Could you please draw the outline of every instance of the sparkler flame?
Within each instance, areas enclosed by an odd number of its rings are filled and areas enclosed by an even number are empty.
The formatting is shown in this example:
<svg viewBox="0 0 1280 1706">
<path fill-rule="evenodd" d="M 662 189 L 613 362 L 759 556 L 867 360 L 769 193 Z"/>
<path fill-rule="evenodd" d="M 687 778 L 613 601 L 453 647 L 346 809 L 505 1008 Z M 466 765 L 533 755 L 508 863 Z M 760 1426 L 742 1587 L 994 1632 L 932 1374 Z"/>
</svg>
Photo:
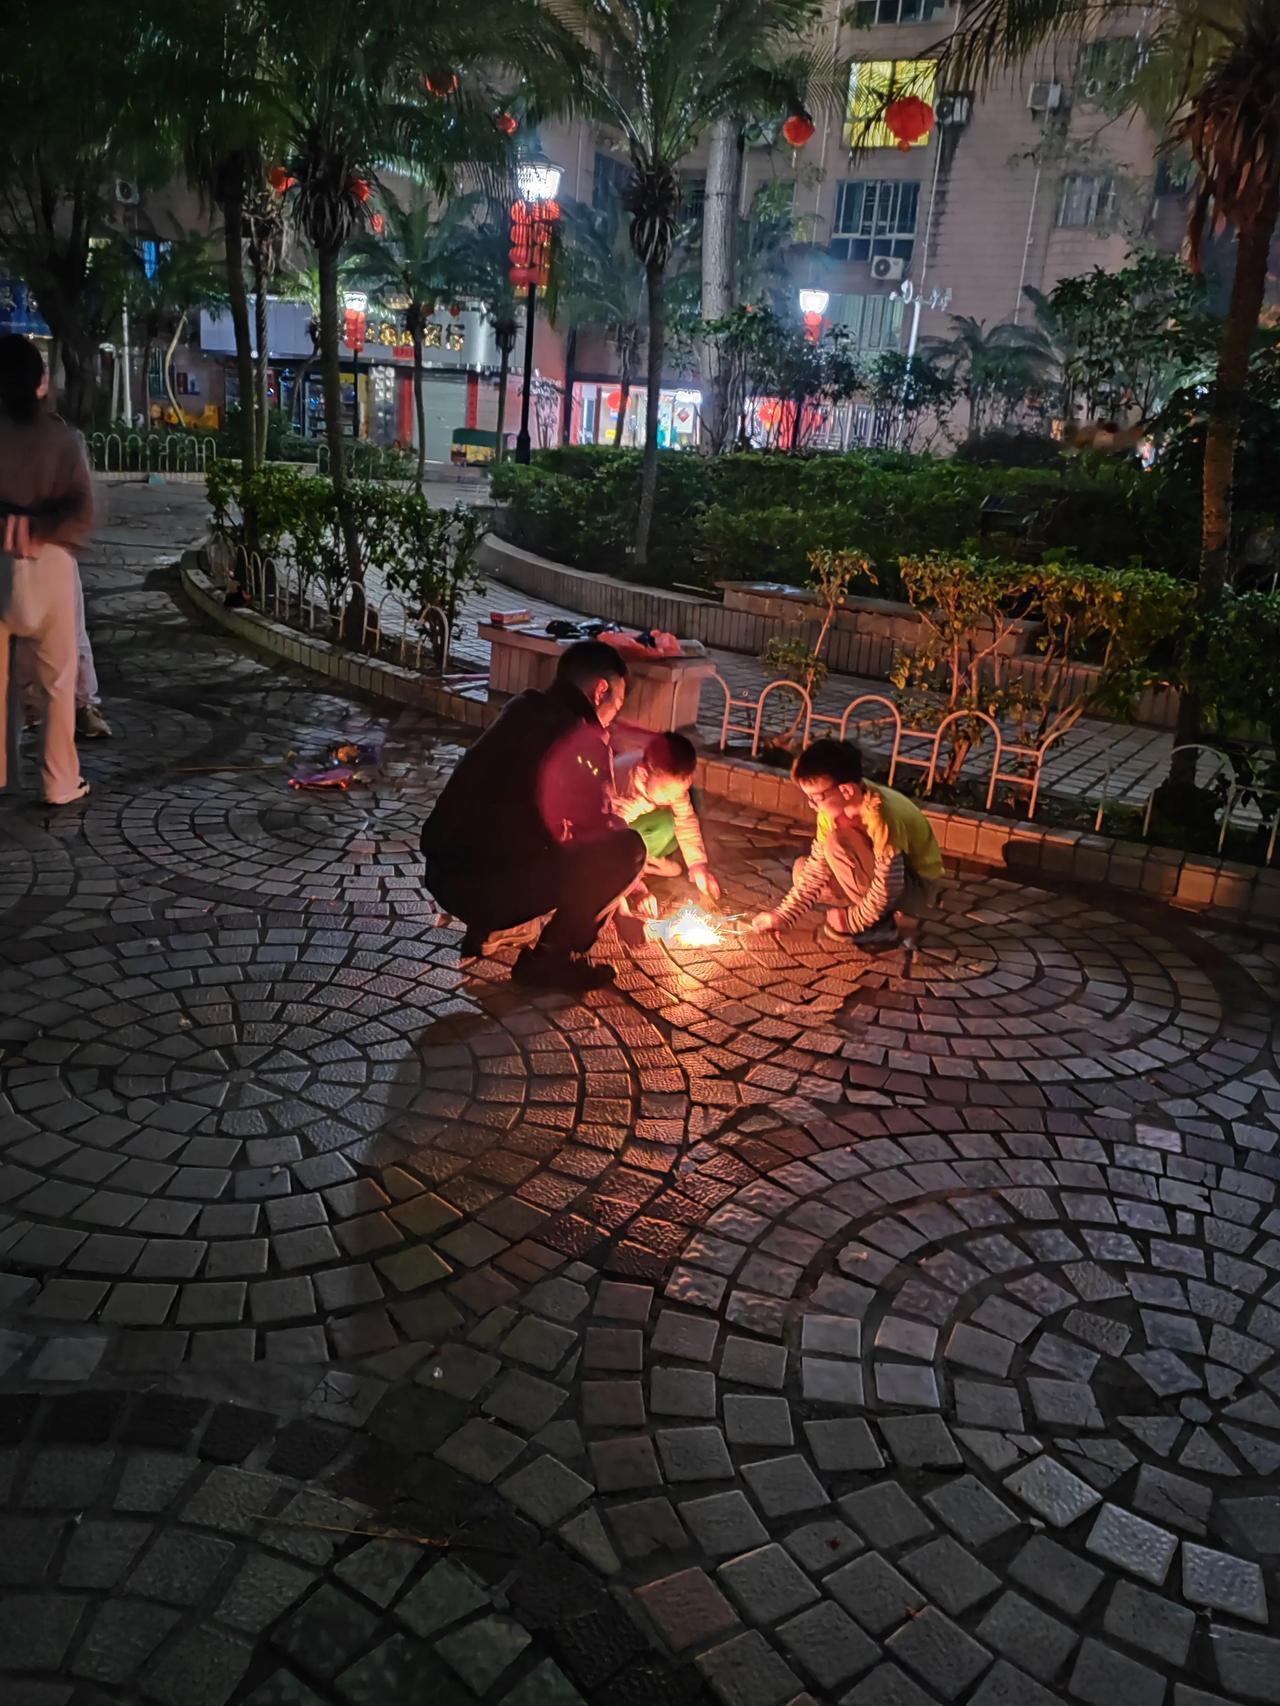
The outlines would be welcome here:
<svg viewBox="0 0 1280 1706">
<path fill-rule="evenodd" d="M 712 919 L 696 905 L 689 903 L 682 907 L 668 919 L 651 921 L 649 928 L 650 935 L 669 944 L 690 948 L 721 946 L 724 938 Z"/>
</svg>

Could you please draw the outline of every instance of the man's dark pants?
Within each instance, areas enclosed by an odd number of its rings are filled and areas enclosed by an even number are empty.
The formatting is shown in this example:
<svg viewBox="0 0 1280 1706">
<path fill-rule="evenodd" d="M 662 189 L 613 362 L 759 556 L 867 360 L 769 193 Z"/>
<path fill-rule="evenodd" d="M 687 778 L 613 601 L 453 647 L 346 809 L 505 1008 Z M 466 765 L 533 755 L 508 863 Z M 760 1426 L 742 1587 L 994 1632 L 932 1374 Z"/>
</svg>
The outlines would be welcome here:
<svg viewBox="0 0 1280 1706">
<path fill-rule="evenodd" d="M 641 838 L 629 829 L 622 828 L 599 839 L 580 843 L 571 842 L 510 865 L 441 870 L 427 862 L 426 883 L 439 904 L 481 935 L 508 929 L 548 913 L 554 914 L 542 933 L 538 947 L 554 955 L 586 952 L 642 870 L 647 855 Z"/>
</svg>

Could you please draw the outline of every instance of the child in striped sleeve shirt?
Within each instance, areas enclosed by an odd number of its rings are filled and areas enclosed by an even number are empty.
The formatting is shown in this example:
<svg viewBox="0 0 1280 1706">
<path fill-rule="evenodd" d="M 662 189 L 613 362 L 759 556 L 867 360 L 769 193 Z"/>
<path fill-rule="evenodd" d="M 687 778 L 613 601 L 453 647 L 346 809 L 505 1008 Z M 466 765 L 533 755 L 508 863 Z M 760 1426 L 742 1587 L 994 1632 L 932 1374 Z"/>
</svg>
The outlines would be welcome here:
<svg viewBox="0 0 1280 1706">
<path fill-rule="evenodd" d="M 696 768 L 696 751 L 691 741 L 676 733 L 653 733 L 642 750 L 625 757 L 615 757 L 615 810 L 625 823 L 641 836 L 647 851 L 646 874 L 669 876 L 680 874 L 679 853 L 692 882 L 707 898 L 718 900 L 722 890 L 709 866 L 699 819 L 691 797 L 691 787 Z M 628 897 L 634 903 L 643 902 L 648 896 L 642 885 Z"/>
<path fill-rule="evenodd" d="M 914 914 L 929 906 L 944 871 L 940 851 L 928 820 L 913 802 L 893 789 L 864 780 L 860 750 L 850 742 L 823 739 L 813 742 L 793 763 L 792 776 L 817 814 L 817 830 L 808 856 L 795 862 L 791 889 L 776 909 L 759 914 L 752 922 L 754 932 L 765 934 L 779 930 L 821 902 L 837 902 L 826 912 L 825 935 L 861 948 L 889 946 L 899 938 L 895 914 L 902 907 Z"/>
</svg>

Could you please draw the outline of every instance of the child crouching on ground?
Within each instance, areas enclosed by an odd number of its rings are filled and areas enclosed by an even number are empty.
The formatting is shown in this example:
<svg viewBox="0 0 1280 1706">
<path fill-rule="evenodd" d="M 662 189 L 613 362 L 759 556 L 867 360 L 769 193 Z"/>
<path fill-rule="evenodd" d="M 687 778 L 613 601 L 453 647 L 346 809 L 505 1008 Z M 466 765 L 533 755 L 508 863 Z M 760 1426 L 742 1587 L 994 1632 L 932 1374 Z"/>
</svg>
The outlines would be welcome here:
<svg viewBox="0 0 1280 1706">
<path fill-rule="evenodd" d="M 689 877 L 703 895 L 718 901 L 721 887 L 709 867 L 697 812 L 690 794 L 696 767 L 696 751 L 691 741 L 676 733 L 654 733 L 641 751 L 615 759 L 615 809 L 624 822 L 641 836 L 647 852 L 645 875 L 678 876 L 681 855 Z M 643 902 L 648 894 L 641 884 L 629 897 L 633 903 Z"/>
<path fill-rule="evenodd" d="M 864 780 L 861 751 L 850 742 L 822 738 L 812 743 L 793 763 L 792 776 L 817 815 L 817 830 L 808 856 L 795 862 L 791 889 L 777 908 L 757 915 L 751 926 L 758 934 L 778 931 L 820 902 L 837 902 L 826 913 L 825 934 L 861 948 L 886 947 L 898 940 L 895 912 L 917 913 L 931 905 L 944 869 L 940 852 L 928 820 L 911 800 L 891 788 Z"/>
</svg>

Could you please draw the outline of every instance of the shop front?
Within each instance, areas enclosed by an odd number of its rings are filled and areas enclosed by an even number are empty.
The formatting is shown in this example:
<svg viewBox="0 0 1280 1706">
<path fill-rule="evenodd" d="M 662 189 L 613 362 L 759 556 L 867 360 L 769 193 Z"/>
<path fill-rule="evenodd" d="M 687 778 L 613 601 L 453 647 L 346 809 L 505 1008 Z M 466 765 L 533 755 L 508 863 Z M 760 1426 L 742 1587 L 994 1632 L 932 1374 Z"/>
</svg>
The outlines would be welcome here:
<svg viewBox="0 0 1280 1706">
<path fill-rule="evenodd" d="M 574 382 L 571 408 L 570 441 L 579 444 L 613 444 L 623 403 L 622 389 L 616 379 Z M 697 389 L 664 386 L 659 393 L 658 438 L 662 448 L 697 448 L 701 394 Z M 642 385 L 633 387 L 627 399 L 621 443 L 637 448 L 644 443 L 647 389 Z"/>
</svg>

